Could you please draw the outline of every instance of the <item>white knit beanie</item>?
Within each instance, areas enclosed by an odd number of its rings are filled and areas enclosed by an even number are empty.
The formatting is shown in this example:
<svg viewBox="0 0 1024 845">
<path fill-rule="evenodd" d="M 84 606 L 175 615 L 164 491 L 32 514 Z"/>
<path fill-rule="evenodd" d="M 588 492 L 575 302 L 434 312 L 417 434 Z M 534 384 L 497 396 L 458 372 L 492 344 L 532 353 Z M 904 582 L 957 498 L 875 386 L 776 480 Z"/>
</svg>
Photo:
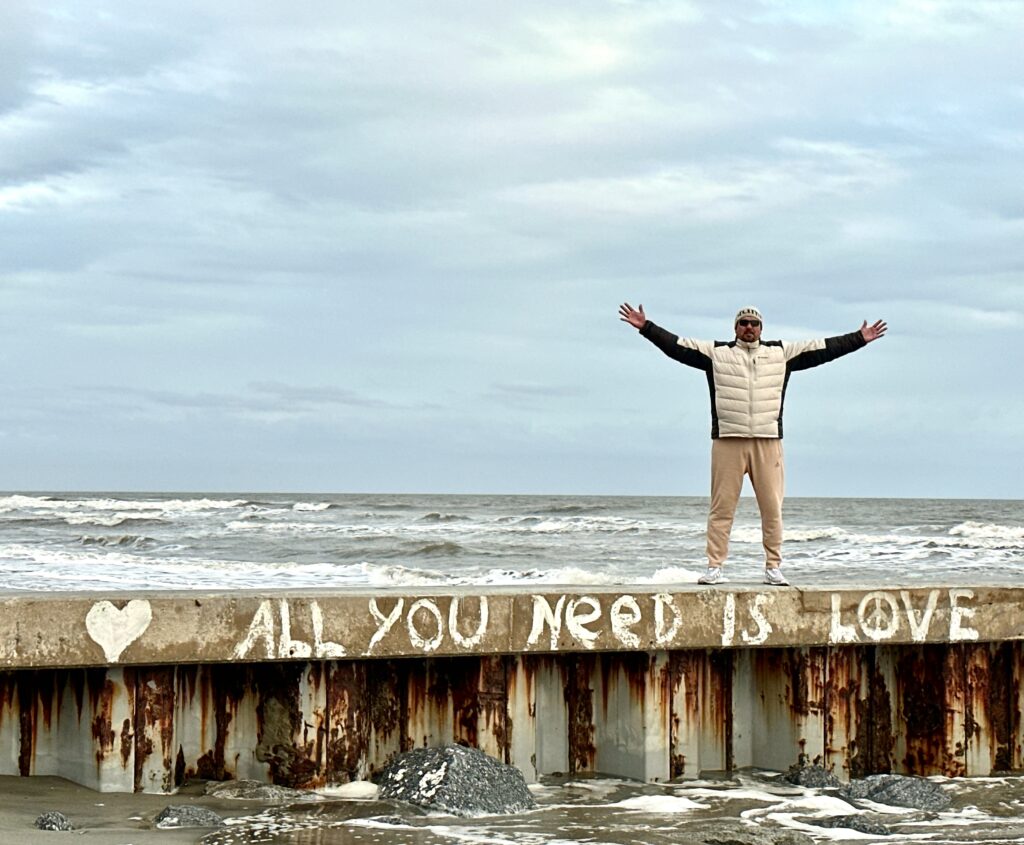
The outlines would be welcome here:
<svg viewBox="0 0 1024 845">
<path fill-rule="evenodd" d="M 738 322 L 742 318 L 755 319 L 763 323 L 763 318 L 760 311 L 755 307 L 751 306 L 747 306 L 738 311 L 734 319 L 734 327 Z"/>
</svg>

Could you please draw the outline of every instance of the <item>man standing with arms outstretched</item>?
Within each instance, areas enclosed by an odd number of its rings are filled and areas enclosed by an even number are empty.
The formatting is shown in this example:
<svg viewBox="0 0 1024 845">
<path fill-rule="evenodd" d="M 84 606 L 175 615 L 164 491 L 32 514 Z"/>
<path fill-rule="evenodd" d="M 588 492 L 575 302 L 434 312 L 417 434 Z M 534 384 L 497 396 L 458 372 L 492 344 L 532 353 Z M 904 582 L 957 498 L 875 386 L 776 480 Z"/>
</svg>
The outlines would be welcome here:
<svg viewBox="0 0 1024 845">
<path fill-rule="evenodd" d="M 701 585 L 723 583 L 722 567 L 727 557 L 729 538 L 744 476 L 749 475 L 760 511 L 766 563 L 764 583 L 775 586 L 789 585 L 781 571 L 782 519 L 784 481 L 782 413 L 790 373 L 820 365 L 856 350 L 885 335 L 887 324 L 881 320 L 845 335 L 810 341 L 761 341 L 763 322 L 760 311 L 752 306 L 741 309 L 734 318 L 735 339 L 730 341 L 705 341 L 677 337 L 647 319 L 641 304 L 636 310 L 626 302 L 619 309 L 621 319 L 673 359 L 705 372 L 711 394 L 712 429 L 711 496 L 707 528 L 707 571 L 697 580 Z"/>
</svg>

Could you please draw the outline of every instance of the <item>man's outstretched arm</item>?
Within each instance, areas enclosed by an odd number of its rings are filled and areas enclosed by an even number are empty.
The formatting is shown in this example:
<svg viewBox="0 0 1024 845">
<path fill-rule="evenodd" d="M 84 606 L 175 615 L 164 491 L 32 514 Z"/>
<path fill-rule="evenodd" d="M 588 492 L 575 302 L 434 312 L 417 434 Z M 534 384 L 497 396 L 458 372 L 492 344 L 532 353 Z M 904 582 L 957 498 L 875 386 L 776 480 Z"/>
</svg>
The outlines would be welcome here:
<svg viewBox="0 0 1024 845">
<path fill-rule="evenodd" d="M 826 363 L 861 348 L 867 344 L 884 336 L 888 325 L 882 320 L 877 320 L 870 326 L 865 319 L 859 330 L 846 334 L 817 341 L 799 342 L 795 344 L 785 344 L 787 356 L 787 368 L 791 371 L 806 369 Z"/>
<path fill-rule="evenodd" d="M 620 319 L 639 330 L 642 336 L 650 341 L 669 357 L 684 364 L 706 371 L 710 368 L 709 343 L 680 338 L 655 324 L 646 317 L 642 304 L 636 309 L 624 302 L 619 309 Z"/>
</svg>

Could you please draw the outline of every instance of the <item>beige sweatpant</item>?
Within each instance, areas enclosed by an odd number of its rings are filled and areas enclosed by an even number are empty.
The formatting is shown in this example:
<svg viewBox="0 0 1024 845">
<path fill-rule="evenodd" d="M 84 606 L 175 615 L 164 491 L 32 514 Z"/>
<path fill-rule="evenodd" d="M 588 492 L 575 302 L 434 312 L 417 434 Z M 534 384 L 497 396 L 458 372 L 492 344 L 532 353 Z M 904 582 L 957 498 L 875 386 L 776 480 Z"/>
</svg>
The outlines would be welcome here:
<svg viewBox="0 0 1024 845">
<path fill-rule="evenodd" d="M 784 493 L 784 474 L 782 440 L 773 438 L 748 438 L 729 437 L 713 439 L 711 467 L 711 498 L 707 529 L 707 550 L 708 566 L 721 567 L 727 558 L 730 534 L 745 474 L 749 475 L 761 515 L 762 537 L 767 567 L 776 567 L 781 564 L 782 528 L 782 508 Z"/>
</svg>

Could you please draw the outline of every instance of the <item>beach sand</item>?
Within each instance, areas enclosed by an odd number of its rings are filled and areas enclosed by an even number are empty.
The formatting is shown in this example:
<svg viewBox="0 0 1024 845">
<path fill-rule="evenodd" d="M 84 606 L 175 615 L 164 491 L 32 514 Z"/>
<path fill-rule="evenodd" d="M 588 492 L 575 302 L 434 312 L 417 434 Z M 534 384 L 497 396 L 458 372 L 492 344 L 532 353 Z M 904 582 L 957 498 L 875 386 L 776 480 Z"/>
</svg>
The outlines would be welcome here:
<svg viewBox="0 0 1024 845">
<path fill-rule="evenodd" d="M 225 818 L 250 815 L 263 809 L 267 805 L 246 801 L 229 801 L 206 796 L 204 782 L 187 785 L 173 795 L 99 793 L 57 777 L 32 777 L 0 776 L 0 842 L 22 845 L 51 845 L 62 842 L 84 841 L 92 845 L 181 845 L 197 843 L 214 828 L 158 829 L 153 824 L 154 818 L 168 805 L 199 805 L 210 809 Z M 66 833 L 38 830 L 33 823 L 39 816 L 50 811 L 62 812 L 70 821 L 75 830 Z"/>
</svg>

